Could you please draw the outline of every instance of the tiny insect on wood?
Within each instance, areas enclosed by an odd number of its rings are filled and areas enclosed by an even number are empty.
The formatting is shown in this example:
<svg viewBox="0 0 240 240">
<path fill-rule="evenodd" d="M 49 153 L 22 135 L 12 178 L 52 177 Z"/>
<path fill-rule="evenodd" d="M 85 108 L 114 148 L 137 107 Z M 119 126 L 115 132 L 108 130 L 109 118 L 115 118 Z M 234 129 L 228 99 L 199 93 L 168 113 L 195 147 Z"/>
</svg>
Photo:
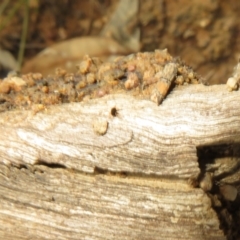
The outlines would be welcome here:
<svg viewBox="0 0 240 240">
<path fill-rule="evenodd" d="M 152 92 L 150 99 L 158 105 L 161 103 L 166 96 L 172 83 L 177 75 L 178 65 L 179 64 L 171 62 L 166 64 L 162 72 L 162 75 L 160 79 L 157 83 L 156 87 Z"/>
</svg>

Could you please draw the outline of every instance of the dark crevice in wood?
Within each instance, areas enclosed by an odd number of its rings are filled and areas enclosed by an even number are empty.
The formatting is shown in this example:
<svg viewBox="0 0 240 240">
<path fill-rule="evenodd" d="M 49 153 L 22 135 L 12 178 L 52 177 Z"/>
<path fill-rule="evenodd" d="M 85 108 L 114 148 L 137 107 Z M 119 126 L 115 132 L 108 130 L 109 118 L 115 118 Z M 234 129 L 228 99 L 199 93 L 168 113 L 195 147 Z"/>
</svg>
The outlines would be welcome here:
<svg viewBox="0 0 240 240">
<path fill-rule="evenodd" d="M 166 175 L 148 174 L 133 172 L 135 173 L 124 171 L 112 171 L 108 169 L 104 169 L 96 166 L 95 165 L 93 174 L 80 171 L 76 171 L 80 174 L 89 175 L 108 175 L 115 176 L 132 178 L 149 179 L 155 179 L 164 180 L 164 179 L 168 180 L 172 180 L 177 181 L 177 180 L 181 181 L 185 181 L 183 179 L 178 177 L 175 175 Z"/>
<path fill-rule="evenodd" d="M 117 172 L 109 171 L 108 169 L 104 169 L 99 167 L 95 167 L 94 170 L 94 175 L 100 175 L 98 174 L 108 175 L 112 175 L 122 177 L 127 177 L 127 176 L 129 177 L 134 175 L 136 174 L 132 174 L 127 172 L 122 171 L 120 172 L 121 171 Z M 144 176 L 145 175 L 141 176 L 144 177 Z"/>
<path fill-rule="evenodd" d="M 94 170 L 94 174 L 107 174 L 108 171 L 106 169 L 98 168 L 100 167 L 95 167 Z"/>
<path fill-rule="evenodd" d="M 240 157 L 240 144 L 220 144 L 222 145 L 205 146 L 197 147 L 197 153 L 199 161 L 199 165 L 202 170 L 205 166 L 206 168 L 206 164 L 210 164 L 214 162 L 215 158 L 232 157 Z"/>
<path fill-rule="evenodd" d="M 18 165 L 11 165 L 13 168 L 30 170 L 32 172 L 41 171 L 39 172 L 44 172 L 44 168 L 40 168 L 43 166 L 44 167 L 55 169 L 64 169 L 67 171 L 72 171 L 80 175 L 89 176 L 102 175 L 113 176 L 117 176 L 121 178 L 123 177 L 134 178 L 144 179 L 167 180 L 178 181 L 182 182 L 187 180 L 188 179 L 185 180 L 176 176 L 177 175 L 169 175 L 163 176 L 165 175 L 149 174 L 139 173 L 135 172 L 135 173 L 123 171 L 112 171 L 108 169 L 101 168 L 97 166 L 94 167 L 94 172 L 92 173 L 85 172 L 80 170 L 72 169 L 67 168 L 67 167 L 62 164 L 56 163 L 48 163 L 42 160 L 38 160 L 34 165 L 28 164 L 22 165 L 24 164 Z"/>
<path fill-rule="evenodd" d="M 16 166 L 12 164 L 12 167 L 15 167 L 21 170 L 22 169 L 28 169 L 28 166 L 23 164 L 21 164 L 17 166 Z"/>
<path fill-rule="evenodd" d="M 220 222 L 220 227 L 224 232 L 229 240 L 238 239 L 240 238 L 240 195 L 239 191 L 240 187 L 240 180 L 238 175 L 237 175 L 240 169 L 240 144 L 223 144 L 221 145 L 198 147 L 197 152 L 199 164 L 201 171 L 199 178 L 200 181 L 207 172 L 210 172 L 212 175 L 212 182 L 213 184 L 211 190 L 207 193 L 211 200 L 213 208 L 216 212 L 219 218 Z M 229 186 L 229 185 L 239 190 L 235 200 L 226 199 L 220 190 L 221 186 Z M 224 164 L 229 166 L 228 162 L 232 162 L 231 167 L 227 168 L 219 174 L 216 174 L 220 163 L 224 168 Z M 228 179 L 226 183 L 226 178 Z M 238 180 L 234 179 L 238 178 Z"/>
<path fill-rule="evenodd" d="M 56 163 L 50 163 L 46 162 L 43 160 L 39 160 L 34 164 L 37 165 L 41 165 L 51 168 L 56 169 L 57 168 L 66 169 L 66 166 L 62 164 Z"/>
</svg>

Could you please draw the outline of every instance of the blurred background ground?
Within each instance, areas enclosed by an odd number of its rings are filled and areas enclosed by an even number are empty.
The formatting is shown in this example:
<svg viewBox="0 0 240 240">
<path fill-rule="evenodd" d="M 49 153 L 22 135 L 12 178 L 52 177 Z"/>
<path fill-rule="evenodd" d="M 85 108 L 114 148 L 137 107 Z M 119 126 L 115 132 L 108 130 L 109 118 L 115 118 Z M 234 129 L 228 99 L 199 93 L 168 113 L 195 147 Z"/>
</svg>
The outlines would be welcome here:
<svg viewBox="0 0 240 240">
<path fill-rule="evenodd" d="M 85 54 L 102 57 L 104 59 L 118 55 L 128 54 L 139 51 L 150 51 L 167 48 L 172 56 L 179 56 L 212 84 L 219 83 L 224 83 L 231 74 L 234 66 L 240 57 L 240 1 L 230 0 L 195 0 L 191 1 L 183 0 L 130 0 L 50 0 L 0 0 L 0 65 L 1 79 L 5 76 L 9 70 L 20 69 L 20 72 L 40 72 L 44 74 L 51 74 L 57 66 L 72 71 Z"/>
</svg>

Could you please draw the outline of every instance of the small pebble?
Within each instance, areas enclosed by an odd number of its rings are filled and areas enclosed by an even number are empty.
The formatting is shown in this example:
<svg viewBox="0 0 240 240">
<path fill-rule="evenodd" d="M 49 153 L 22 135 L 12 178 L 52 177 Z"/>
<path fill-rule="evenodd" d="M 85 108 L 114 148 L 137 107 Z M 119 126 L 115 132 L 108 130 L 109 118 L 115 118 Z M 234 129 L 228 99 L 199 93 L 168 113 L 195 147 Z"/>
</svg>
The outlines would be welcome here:
<svg viewBox="0 0 240 240">
<path fill-rule="evenodd" d="M 105 120 L 96 120 L 93 124 L 93 128 L 94 132 L 98 135 L 102 135 L 106 134 L 108 127 L 108 122 Z"/>
<path fill-rule="evenodd" d="M 206 172 L 204 176 L 201 180 L 199 186 L 206 192 L 211 190 L 213 185 L 212 182 L 212 173 Z"/>
<path fill-rule="evenodd" d="M 223 186 L 219 186 L 219 189 L 221 194 L 224 198 L 225 200 L 230 201 L 234 201 L 236 199 L 238 192 L 237 188 L 231 185 L 221 185 Z"/>
<path fill-rule="evenodd" d="M 238 88 L 238 79 L 234 78 L 235 77 L 232 77 L 228 78 L 228 79 L 226 84 L 229 91 L 237 90 Z"/>
</svg>

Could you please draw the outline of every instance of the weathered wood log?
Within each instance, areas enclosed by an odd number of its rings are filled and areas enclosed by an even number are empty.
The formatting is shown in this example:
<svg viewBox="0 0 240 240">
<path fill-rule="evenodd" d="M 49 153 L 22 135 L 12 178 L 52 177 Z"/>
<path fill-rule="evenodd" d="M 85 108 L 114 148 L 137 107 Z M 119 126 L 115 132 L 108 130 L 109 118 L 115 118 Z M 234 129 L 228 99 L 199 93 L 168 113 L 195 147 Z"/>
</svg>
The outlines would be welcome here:
<svg viewBox="0 0 240 240">
<path fill-rule="evenodd" d="M 221 239 L 225 239 L 219 227 L 219 222 L 215 212 L 211 207 L 211 201 L 201 189 L 194 189 L 183 183 L 171 180 L 151 179 L 145 178 L 98 175 L 89 176 L 61 169 L 50 169 L 46 167 L 42 167 L 33 172 L 23 169 L 8 168 L 1 165 L 1 188 L 0 221 L 1 225 L 0 232 L 1 239 L 178 239 Z"/>
<path fill-rule="evenodd" d="M 41 112 L 35 113 L 31 111 L 14 111 L 1 113 L 0 126 L 1 183 L 0 190 L 0 237 L 7 239 L 52 239 L 56 238 L 61 239 L 226 239 L 239 233 L 235 229 L 239 208 L 232 214 L 229 209 L 240 203 L 238 194 L 229 200 L 217 186 L 231 173 L 235 176 L 227 182 L 237 190 L 239 184 L 239 162 L 236 156 L 229 169 L 220 167 L 227 161 L 214 162 L 216 157 L 207 158 L 207 153 L 215 147 L 234 145 L 237 149 L 240 142 L 240 109 L 238 105 L 240 98 L 240 92 L 228 92 L 225 86 L 210 86 L 194 85 L 176 88 L 160 106 L 146 100 L 140 100 L 126 94 L 109 95 L 102 98 L 80 103 L 65 104 L 51 107 Z M 204 173 L 210 168 L 213 183 L 205 183 Z M 214 186 L 205 188 L 208 193 L 199 188 L 198 180 L 201 186 Z M 198 182 L 193 186 L 189 184 L 189 180 Z M 232 219 L 226 219 L 229 215 Z"/>
</svg>

